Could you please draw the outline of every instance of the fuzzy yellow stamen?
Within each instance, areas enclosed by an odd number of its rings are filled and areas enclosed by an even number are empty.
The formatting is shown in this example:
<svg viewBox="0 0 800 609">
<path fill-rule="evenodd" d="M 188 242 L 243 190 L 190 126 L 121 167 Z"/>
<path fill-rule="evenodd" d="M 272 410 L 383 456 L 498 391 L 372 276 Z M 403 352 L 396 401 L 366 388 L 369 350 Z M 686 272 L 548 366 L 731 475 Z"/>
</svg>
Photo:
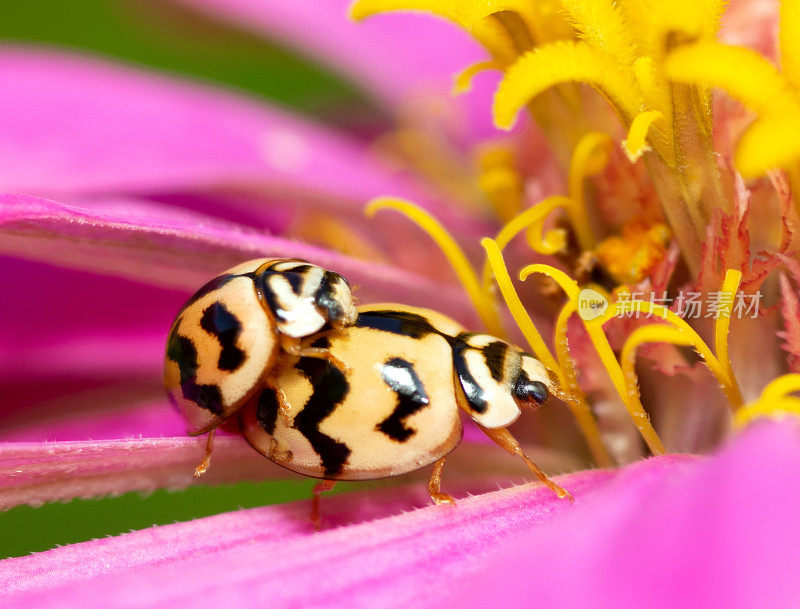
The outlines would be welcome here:
<svg viewBox="0 0 800 609">
<path fill-rule="evenodd" d="M 586 331 L 626 408 L 631 419 L 637 428 L 653 454 L 663 454 L 665 450 L 664 445 L 650 422 L 649 417 L 638 402 L 631 400 L 623 371 L 602 329 L 602 323 L 611 317 L 608 312 L 604 315 L 589 321 L 582 319 Z M 576 282 L 564 272 L 551 266 L 542 264 L 534 264 L 524 267 L 520 273 L 520 279 L 524 281 L 528 276 L 534 273 L 544 274 L 555 280 L 567 295 L 570 301 L 576 302 L 580 293 L 580 288 Z"/>
<path fill-rule="evenodd" d="M 500 62 L 495 60 L 491 60 L 474 63 L 463 70 L 454 78 L 453 95 L 460 95 L 470 91 L 472 84 L 472 80 L 477 74 L 487 70 L 503 70 L 505 65 Z"/>
<path fill-rule="evenodd" d="M 641 157 L 644 152 L 651 150 L 651 148 L 647 143 L 648 132 L 655 121 L 663 118 L 664 116 L 661 112 L 654 110 L 639 113 L 634 119 L 628 132 L 627 139 L 623 140 L 622 145 L 624 151 L 629 160 L 634 163 Z"/>
<path fill-rule="evenodd" d="M 787 110 L 794 111 L 798 108 L 797 102 L 787 82 L 774 66 L 766 59 L 754 51 L 746 48 L 730 46 L 712 42 L 705 42 L 684 46 L 674 51 L 665 61 L 665 71 L 668 77 L 678 81 L 721 88 L 758 113 L 774 113 Z"/>
<path fill-rule="evenodd" d="M 641 108 L 643 100 L 631 72 L 622 68 L 609 57 L 586 44 L 569 41 L 558 41 L 538 48 L 523 55 L 508 70 L 496 93 L 494 104 L 494 122 L 499 128 L 510 129 L 517 113 L 524 105 L 544 91 L 556 85 L 571 82 L 585 82 L 591 84 L 609 98 L 626 125 Z"/>
<path fill-rule="evenodd" d="M 622 66 L 631 66 L 635 59 L 635 44 L 618 6 L 610 0 L 560 0 L 566 10 L 569 20 L 579 33 L 580 38 L 595 49 L 606 54 Z"/>
<path fill-rule="evenodd" d="M 572 411 L 581 432 L 586 441 L 595 462 L 603 468 L 612 465 L 612 459 L 602 442 L 599 430 L 585 397 L 578 386 L 573 369 L 560 366 L 525 309 L 514 287 L 497 242 L 487 237 L 481 242 L 487 254 L 487 258 L 506 304 L 533 352 L 545 366 L 556 376 L 560 386 L 568 394 L 566 402 Z"/>
<path fill-rule="evenodd" d="M 466 291 L 488 332 L 501 338 L 505 336 L 505 332 L 503 328 L 493 300 L 490 294 L 482 290 L 479 280 L 464 253 L 447 231 L 439 222 L 424 210 L 410 202 L 398 198 L 386 197 L 380 197 L 371 201 L 365 208 L 366 215 L 370 217 L 381 210 L 390 209 L 398 212 L 410 219 L 429 235 L 437 244 L 448 260 Z"/>
<path fill-rule="evenodd" d="M 780 23 L 779 38 L 780 58 L 783 74 L 796 90 L 800 90 L 800 7 L 797 0 L 783 0 L 780 4 Z"/>
<path fill-rule="evenodd" d="M 734 422 L 737 427 L 741 428 L 761 417 L 767 417 L 780 418 L 789 415 L 800 417 L 800 398 L 789 395 L 800 391 L 800 374 L 793 373 L 781 376 L 771 382 L 763 391 L 760 397 L 739 410 L 734 417 Z"/>
</svg>

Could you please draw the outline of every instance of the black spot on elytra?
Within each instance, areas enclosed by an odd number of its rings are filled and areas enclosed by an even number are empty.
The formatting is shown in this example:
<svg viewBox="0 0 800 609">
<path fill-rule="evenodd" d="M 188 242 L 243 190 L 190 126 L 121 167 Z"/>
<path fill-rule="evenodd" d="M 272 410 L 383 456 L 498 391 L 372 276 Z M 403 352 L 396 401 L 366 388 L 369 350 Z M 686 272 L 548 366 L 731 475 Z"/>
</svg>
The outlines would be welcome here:
<svg viewBox="0 0 800 609">
<path fill-rule="evenodd" d="M 501 341 L 494 341 L 481 349 L 487 365 L 493 379 L 499 383 L 503 381 L 505 374 L 505 362 L 509 346 Z"/>
<path fill-rule="evenodd" d="M 218 369 L 226 371 L 234 371 L 240 367 L 246 358 L 246 353 L 236 346 L 236 342 L 242 330 L 242 325 L 236 316 L 229 312 L 221 302 L 214 302 L 203 312 L 200 323 L 203 330 L 217 337 L 221 347 L 221 351 L 218 360 Z"/>
<path fill-rule="evenodd" d="M 176 333 L 172 333 L 169 339 L 167 351 L 167 357 L 179 366 L 179 379 L 183 397 L 188 400 L 218 415 L 223 413 L 222 399 L 219 388 L 215 385 L 197 384 L 196 379 L 198 365 L 197 358 L 197 351 L 191 340 Z"/>
<path fill-rule="evenodd" d="M 249 273 L 235 274 L 223 274 L 214 278 L 201 287 L 187 302 L 181 309 L 179 313 L 184 311 L 187 307 L 207 294 L 222 287 L 234 279 L 241 277 L 247 277 L 254 281 L 254 272 Z"/>
<path fill-rule="evenodd" d="M 444 335 L 433 327 L 424 316 L 412 313 L 386 310 L 361 312 L 356 323 L 356 327 L 368 328 L 418 339 L 431 334 L 437 334 L 449 339 L 450 337 Z"/>
<path fill-rule="evenodd" d="M 294 418 L 293 427 L 303 434 L 320 457 L 326 478 L 337 475 L 341 472 L 351 452 L 347 445 L 321 432 L 319 427 L 323 420 L 330 415 L 349 393 L 349 385 L 343 373 L 325 361 L 314 358 L 301 358 L 295 366 L 310 382 L 313 388 L 312 394 L 301 411 Z"/>
<path fill-rule="evenodd" d="M 261 427 L 267 434 L 272 435 L 274 434 L 279 408 L 279 404 L 274 391 L 268 388 L 263 390 L 258 400 L 256 414 L 258 422 Z"/>
<path fill-rule="evenodd" d="M 390 416 L 376 426 L 376 429 L 384 433 L 395 441 L 404 442 L 416 433 L 416 430 L 410 428 L 405 425 L 405 420 L 423 407 L 429 404 L 429 400 L 422 383 L 418 377 L 411 363 L 400 358 L 392 358 L 385 363 L 382 369 L 382 377 L 384 381 L 398 396 L 398 403 Z"/>
</svg>

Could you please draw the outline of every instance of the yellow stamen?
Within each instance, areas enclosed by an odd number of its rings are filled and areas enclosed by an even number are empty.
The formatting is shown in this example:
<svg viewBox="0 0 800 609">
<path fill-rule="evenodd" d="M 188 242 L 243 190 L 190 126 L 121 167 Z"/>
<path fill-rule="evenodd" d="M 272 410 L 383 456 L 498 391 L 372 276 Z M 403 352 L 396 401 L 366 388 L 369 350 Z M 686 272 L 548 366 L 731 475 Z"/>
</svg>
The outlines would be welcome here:
<svg viewBox="0 0 800 609">
<path fill-rule="evenodd" d="M 624 151 L 629 160 L 634 163 L 641 157 L 644 152 L 651 150 L 651 148 L 647 143 L 647 136 L 651 126 L 656 120 L 662 119 L 664 115 L 658 111 L 653 110 L 640 113 L 634 119 L 628 132 L 627 139 L 623 140 L 622 145 Z"/>
<path fill-rule="evenodd" d="M 586 178 L 598 174 L 606 167 L 613 142 L 609 136 L 600 132 L 590 132 L 583 136 L 576 146 L 571 159 L 570 165 L 568 189 L 572 202 L 567 209 L 580 248 L 585 251 L 592 250 L 595 244 L 594 238 L 586 211 L 584 189 Z"/>
<path fill-rule="evenodd" d="M 607 450 L 603 444 L 597 424 L 584 395 L 580 389 L 575 378 L 574 369 L 561 367 L 547 346 L 538 330 L 525 309 L 514 287 L 497 243 L 489 238 L 484 238 L 482 243 L 496 280 L 507 306 L 535 355 L 557 378 L 559 385 L 568 393 L 566 403 L 570 408 L 595 462 L 602 467 L 610 467 L 613 462 Z"/>
<path fill-rule="evenodd" d="M 566 244 L 566 236 L 563 229 L 553 229 L 543 236 L 542 232 L 545 218 L 553 211 L 561 207 L 566 208 L 573 203 L 568 197 L 560 196 L 553 196 L 547 198 L 519 214 L 502 228 L 495 239 L 498 248 L 502 251 L 515 236 L 527 228 L 532 227 L 529 234 L 532 238 L 531 244 L 535 251 L 546 254 L 553 254 L 562 250 Z M 482 278 L 484 290 L 491 289 L 491 267 L 488 257 L 483 267 Z"/>
<path fill-rule="evenodd" d="M 478 156 L 480 170 L 479 187 L 485 194 L 500 219 L 504 222 L 510 221 L 521 209 L 524 187 L 522 178 L 516 167 L 516 160 L 513 150 L 506 144 L 491 144 L 483 146 L 479 151 Z"/>
<path fill-rule="evenodd" d="M 800 391 L 800 374 L 793 373 L 781 376 L 771 382 L 763 391 L 760 397 L 739 410 L 735 415 L 734 422 L 737 427 L 742 428 L 757 418 L 766 416 L 778 418 L 788 415 L 800 416 L 800 398 L 788 394 Z"/>
<path fill-rule="evenodd" d="M 779 42 L 782 73 L 789 82 L 793 85 L 796 90 L 800 90 L 800 7 L 797 0 L 783 0 L 780 4 L 780 19 Z"/>
<path fill-rule="evenodd" d="M 558 41 L 535 49 L 521 56 L 508 70 L 497 91 L 494 102 L 494 121 L 499 128 L 510 129 L 520 108 L 544 91 L 556 85 L 576 81 L 590 84 L 602 92 L 607 97 L 626 124 L 640 111 L 642 103 L 642 97 L 631 72 L 624 69 L 607 56 L 586 44 L 569 41 Z"/>
<path fill-rule="evenodd" d="M 745 178 L 754 178 L 764 174 L 768 169 L 790 167 L 800 159 L 800 140 L 797 136 L 800 131 L 800 115 L 793 113 L 786 113 L 775 116 L 767 116 L 757 119 L 744 133 L 738 143 L 735 158 L 736 167 Z"/>
<path fill-rule="evenodd" d="M 730 325 L 730 319 L 735 298 L 741 281 L 742 274 L 739 270 L 729 269 L 726 274 L 721 291 L 720 296 L 724 295 L 724 299 L 720 299 L 720 313 L 715 322 L 715 353 L 725 372 L 726 379 L 730 379 L 730 385 L 735 385 L 735 379 L 729 355 L 728 344 L 728 337 Z M 742 399 L 738 392 L 738 386 L 736 386 L 736 404 L 731 404 L 735 411 L 741 406 Z"/>
<path fill-rule="evenodd" d="M 466 291 L 488 332 L 501 338 L 505 336 L 505 332 L 503 328 L 493 300 L 490 295 L 481 289 L 481 285 L 473 269 L 460 247 L 439 222 L 424 210 L 410 202 L 398 198 L 388 197 L 380 197 L 370 201 L 365 210 L 366 215 L 370 217 L 380 210 L 389 209 L 399 212 L 414 222 L 430 236 L 444 253 Z"/>
<path fill-rule="evenodd" d="M 771 63 L 753 50 L 710 42 L 703 42 L 681 47 L 670 54 L 665 63 L 665 74 L 673 80 L 723 89 L 759 114 L 787 111 L 798 112 L 800 107 L 785 79 Z"/>
<path fill-rule="evenodd" d="M 452 93 L 455 95 L 460 95 L 467 92 L 471 89 L 473 77 L 481 72 L 488 70 L 503 70 L 505 65 L 500 62 L 495 60 L 489 60 L 475 63 L 469 66 L 455 76 Z"/>
<path fill-rule="evenodd" d="M 622 14 L 617 5 L 610 0 L 561 0 L 573 25 L 579 32 L 581 39 L 594 48 L 606 54 L 622 66 L 629 66 L 633 64 L 635 48 L 634 40 L 630 35 Z"/>
<path fill-rule="evenodd" d="M 355 20 L 361 20 L 379 13 L 391 11 L 423 11 L 451 21 L 468 31 L 498 59 L 510 61 L 517 55 L 519 40 L 514 40 L 519 34 L 514 27 L 502 21 L 505 17 L 515 16 L 522 28 L 530 32 L 534 30 L 538 10 L 525 0 L 358 0 L 350 6 L 350 17 Z"/>
<path fill-rule="evenodd" d="M 649 418 L 639 403 L 630 399 L 623 371 L 602 329 L 602 323 L 611 317 L 607 314 L 592 321 L 582 320 L 584 326 L 598 354 L 626 408 L 631 419 L 637 428 L 653 454 L 663 454 L 665 449 L 661 440 L 650 422 Z M 524 281 L 531 273 L 540 273 L 552 277 L 560 286 L 571 301 L 576 302 L 581 289 L 577 283 L 565 273 L 551 266 L 542 264 L 534 264 L 524 267 L 520 273 L 520 279 Z"/>
</svg>

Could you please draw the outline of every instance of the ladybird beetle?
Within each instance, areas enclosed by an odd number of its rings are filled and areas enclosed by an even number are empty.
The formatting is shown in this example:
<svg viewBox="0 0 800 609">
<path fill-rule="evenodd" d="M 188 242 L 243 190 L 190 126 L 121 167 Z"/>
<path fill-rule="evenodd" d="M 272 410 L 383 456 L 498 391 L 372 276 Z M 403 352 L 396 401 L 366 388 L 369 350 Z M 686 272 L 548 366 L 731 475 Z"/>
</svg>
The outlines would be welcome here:
<svg viewBox="0 0 800 609">
<path fill-rule="evenodd" d="M 194 472 L 197 477 L 208 467 L 215 428 L 266 386 L 272 386 L 273 369 L 285 354 L 336 361 L 330 352 L 308 345 L 320 333 L 339 330 L 353 324 L 358 316 L 349 285 L 344 277 L 301 260 L 264 258 L 249 261 L 234 267 L 211 280 L 194 294 L 179 312 L 168 336 L 165 366 L 165 384 L 170 397 L 186 419 L 190 436 L 209 432 L 206 457 Z"/>
<path fill-rule="evenodd" d="M 458 323 L 435 311 L 395 304 L 378 304 L 359 307 L 357 321 L 345 334 L 318 337 L 312 346 L 329 351 L 334 357 L 331 361 L 303 356 L 280 359 L 274 370 L 274 381 L 242 408 L 239 415 L 241 432 L 253 447 L 274 462 L 297 473 L 323 480 L 315 489 L 312 519 L 319 526 L 318 496 L 340 480 L 367 480 L 399 475 L 436 463 L 427 488 L 434 503 L 452 503 L 454 499 L 439 489 L 445 457 L 459 444 L 463 432 L 459 412 L 464 410 L 492 440 L 506 450 L 522 458 L 534 474 L 561 497 L 572 497 L 546 476 L 524 452 L 506 427 L 519 418 L 522 408 L 536 408 L 546 400 L 554 386 L 544 366 L 535 357 L 503 341 L 487 335 L 467 332 Z"/>
</svg>

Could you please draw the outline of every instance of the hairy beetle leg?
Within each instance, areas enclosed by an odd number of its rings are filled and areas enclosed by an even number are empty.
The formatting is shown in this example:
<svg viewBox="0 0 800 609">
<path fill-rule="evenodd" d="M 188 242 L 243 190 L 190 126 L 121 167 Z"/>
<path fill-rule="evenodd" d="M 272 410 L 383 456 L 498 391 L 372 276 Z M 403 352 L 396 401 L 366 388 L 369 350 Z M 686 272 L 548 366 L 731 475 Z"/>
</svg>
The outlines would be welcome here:
<svg viewBox="0 0 800 609">
<path fill-rule="evenodd" d="M 453 497 L 446 493 L 441 492 L 440 488 L 441 484 L 441 477 L 446 458 L 443 457 L 435 462 L 428 484 L 428 491 L 433 502 L 438 505 L 445 504 L 450 504 L 455 505 L 455 501 Z"/>
<path fill-rule="evenodd" d="M 509 452 L 521 457 L 529 468 L 537 477 L 540 481 L 557 494 L 559 498 L 575 501 L 572 495 L 549 478 L 523 451 L 518 442 L 506 428 L 491 429 L 485 428 L 479 425 L 483 432 L 497 444 Z"/>
<path fill-rule="evenodd" d="M 331 480 L 323 479 L 318 482 L 312 490 L 313 496 L 310 516 L 310 520 L 315 530 L 319 531 L 321 527 L 320 500 L 320 494 L 332 490 L 336 484 L 336 480 Z"/>
<path fill-rule="evenodd" d="M 216 429 L 212 429 L 208 434 L 207 439 L 205 452 L 205 456 L 195 469 L 193 475 L 196 479 L 205 474 L 210 464 L 212 451 L 213 451 L 214 438 Z"/>
<path fill-rule="evenodd" d="M 327 361 L 343 372 L 349 372 L 349 367 L 337 357 L 332 354 L 327 348 L 307 346 L 302 342 L 292 338 L 281 336 L 281 345 L 284 351 L 292 355 L 300 357 L 306 357 L 320 359 Z"/>
</svg>

